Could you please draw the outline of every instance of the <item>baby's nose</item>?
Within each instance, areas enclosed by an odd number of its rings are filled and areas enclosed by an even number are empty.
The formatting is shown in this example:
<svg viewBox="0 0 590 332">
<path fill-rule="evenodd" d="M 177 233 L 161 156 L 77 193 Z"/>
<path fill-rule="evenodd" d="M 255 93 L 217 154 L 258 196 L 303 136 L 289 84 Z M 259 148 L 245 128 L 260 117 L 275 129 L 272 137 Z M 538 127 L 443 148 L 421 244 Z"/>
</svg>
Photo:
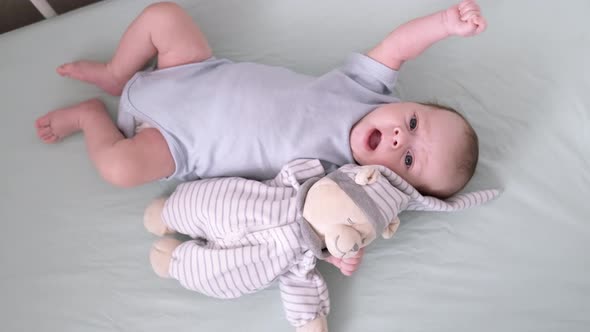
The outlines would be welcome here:
<svg viewBox="0 0 590 332">
<path fill-rule="evenodd" d="M 400 128 L 395 128 L 393 132 L 392 142 L 392 146 L 395 148 L 399 148 L 403 146 L 404 142 L 404 136 Z"/>
</svg>

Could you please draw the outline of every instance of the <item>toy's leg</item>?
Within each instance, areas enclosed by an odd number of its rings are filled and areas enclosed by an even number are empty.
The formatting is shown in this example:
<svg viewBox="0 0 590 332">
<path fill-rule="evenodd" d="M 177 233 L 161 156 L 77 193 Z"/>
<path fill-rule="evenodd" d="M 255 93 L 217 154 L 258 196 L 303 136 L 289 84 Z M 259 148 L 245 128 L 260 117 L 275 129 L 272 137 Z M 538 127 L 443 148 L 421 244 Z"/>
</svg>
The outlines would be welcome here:
<svg viewBox="0 0 590 332">
<path fill-rule="evenodd" d="M 162 236 L 168 234 L 172 234 L 176 232 L 167 226 L 164 222 L 162 218 L 162 214 L 167 198 L 159 198 L 151 202 L 144 212 L 144 226 L 149 232 L 158 236 Z"/>
<path fill-rule="evenodd" d="M 211 222 L 203 211 L 205 209 L 202 205 L 203 199 L 207 194 L 203 189 L 207 182 L 197 180 L 180 184 L 168 199 L 164 203 L 161 215 L 163 224 L 170 230 L 191 236 L 189 237 L 209 240 L 211 237 L 207 231 L 209 228 L 207 223 Z M 207 180 L 211 182 L 216 180 Z"/>
<path fill-rule="evenodd" d="M 132 22 L 122 37 L 118 47 L 111 61 L 105 64 L 93 61 L 80 61 L 64 64 L 56 69 L 60 75 L 84 81 L 96 85 L 112 95 L 120 95 L 125 84 L 135 72 L 142 68 L 149 59 L 157 54 L 158 60 L 158 68 L 165 68 L 204 60 L 211 57 L 212 53 L 205 37 L 191 17 L 178 5 L 168 2 L 163 2 L 150 5 Z"/>
<path fill-rule="evenodd" d="M 238 246 L 231 248 L 223 248 L 211 243 L 203 245 L 196 241 L 192 240 L 184 242 L 173 251 L 169 271 L 171 277 L 178 280 L 183 287 L 213 297 L 225 299 L 236 298 L 246 294 L 252 293 L 269 286 L 282 271 L 272 271 L 272 267 L 278 264 L 266 260 L 264 253 L 266 248 L 255 246 Z"/>
<path fill-rule="evenodd" d="M 155 242 L 150 252 L 150 262 L 155 273 L 159 276 L 163 278 L 171 278 L 169 271 L 173 253 L 174 251 L 181 243 L 180 241 L 173 238 L 162 238 Z"/>
<path fill-rule="evenodd" d="M 310 271 L 308 267 L 310 257 L 308 257 L 281 275 L 279 281 L 279 285 L 286 315 L 286 317 L 292 325 L 298 326 L 297 332 L 327 332 L 327 321 L 325 317 L 329 314 L 330 303 L 328 289 L 324 279 L 315 268 Z"/>
<path fill-rule="evenodd" d="M 221 258 L 221 250 L 210 248 L 203 246 L 197 241 L 190 240 L 184 242 L 175 248 L 166 264 L 156 265 L 162 268 L 166 268 L 169 276 L 179 281 L 182 286 L 188 289 L 196 291 L 206 295 L 218 298 L 234 298 L 240 295 L 233 285 L 227 283 L 227 270 L 221 266 L 227 261 Z M 159 255 L 154 254 L 154 261 Z"/>
</svg>

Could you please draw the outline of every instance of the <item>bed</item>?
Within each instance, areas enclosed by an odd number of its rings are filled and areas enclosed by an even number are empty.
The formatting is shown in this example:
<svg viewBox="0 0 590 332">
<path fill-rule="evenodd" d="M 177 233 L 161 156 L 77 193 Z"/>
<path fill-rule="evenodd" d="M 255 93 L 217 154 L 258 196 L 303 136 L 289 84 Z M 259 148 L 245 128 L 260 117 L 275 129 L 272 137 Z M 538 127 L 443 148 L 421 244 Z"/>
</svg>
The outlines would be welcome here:
<svg viewBox="0 0 590 332">
<path fill-rule="evenodd" d="M 402 213 L 402 225 L 393 240 L 376 242 L 367 252 L 361 268 L 351 279 L 343 276 L 327 263 L 318 267 L 328 282 L 332 306 L 329 320 L 332 331 L 456 331 L 587 331 L 590 327 L 590 110 L 590 33 L 585 24 L 590 8 L 588 0 L 558 2 L 480 0 L 490 28 L 481 36 L 471 39 L 452 38 L 434 46 L 418 59 L 404 64 L 397 89 L 403 100 L 434 101 L 460 109 L 478 131 L 482 150 L 478 169 L 467 189 L 503 188 L 502 197 L 484 206 L 452 214 L 430 213 Z M 116 189 L 101 180 L 87 158 L 81 134 L 72 137 L 57 145 L 45 146 L 35 136 L 33 120 L 47 111 L 99 95 L 114 114 L 118 99 L 103 94 L 95 87 L 59 77 L 53 69 L 64 62 L 85 58 L 107 61 L 124 29 L 149 1 L 105 1 L 0 36 L 0 95 L 2 120 L 0 134 L 0 220 L 3 229 L 0 244 L 0 317 L 3 331 L 258 331 L 289 331 L 277 286 L 233 301 L 215 300 L 181 288 L 177 282 L 157 278 L 149 266 L 148 251 L 155 238 L 142 228 L 142 210 L 153 198 L 170 192 L 176 183 L 160 182 L 133 189 Z M 454 3 L 446 0 L 290 1 L 186 0 L 178 2 L 198 21 L 218 57 L 280 65 L 309 74 L 320 74 L 340 64 L 349 52 L 367 50 L 398 24 Z"/>
</svg>

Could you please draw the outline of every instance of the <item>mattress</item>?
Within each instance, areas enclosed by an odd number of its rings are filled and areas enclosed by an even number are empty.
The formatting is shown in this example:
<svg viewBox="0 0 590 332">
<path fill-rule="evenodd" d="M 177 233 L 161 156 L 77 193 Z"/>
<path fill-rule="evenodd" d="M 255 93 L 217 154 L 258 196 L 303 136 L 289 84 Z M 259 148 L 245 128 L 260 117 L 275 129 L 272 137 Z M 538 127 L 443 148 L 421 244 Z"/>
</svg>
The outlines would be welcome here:
<svg viewBox="0 0 590 332">
<path fill-rule="evenodd" d="M 329 286 L 332 310 L 328 320 L 332 331 L 587 331 L 590 325 L 590 188 L 590 32 L 585 25 L 590 6 L 588 0 L 557 2 L 480 0 L 480 5 L 490 24 L 487 32 L 473 39 L 451 38 L 438 44 L 402 67 L 397 92 L 403 100 L 436 102 L 457 108 L 471 121 L 479 135 L 481 151 L 479 167 L 467 190 L 503 188 L 503 196 L 487 205 L 455 213 L 402 213 L 402 225 L 393 239 L 378 241 L 367 251 L 360 269 L 353 277 L 345 277 L 327 263 L 318 264 Z M 175 182 L 159 182 L 132 189 L 118 189 L 103 182 L 87 158 L 82 135 L 72 136 L 58 145 L 45 146 L 37 139 L 33 125 L 35 119 L 49 110 L 99 96 L 115 117 L 117 98 L 107 96 L 96 87 L 60 77 L 53 71 L 60 63 L 81 59 L 108 60 L 126 26 L 150 1 L 104 1 L 0 36 L 0 110 L 2 117 L 0 136 L 0 221 L 3 227 L 0 244 L 0 314 L 2 331 L 291 331 L 284 315 L 277 285 L 237 300 L 217 300 L 183 289 L 177 282 L 159 279 L 151 270 L 148 255 L 154 237 L 142 228 L 143 209 L 153 198 L 173 191 Z M 316 76 L 341 64 L 349 53 L 368 50 L 398 24 L 453 4 L 444 0 L 293 1 L 186 0 L 179 1 L 202 27 L 217 57 L 279 65 Z"/>
</svg>

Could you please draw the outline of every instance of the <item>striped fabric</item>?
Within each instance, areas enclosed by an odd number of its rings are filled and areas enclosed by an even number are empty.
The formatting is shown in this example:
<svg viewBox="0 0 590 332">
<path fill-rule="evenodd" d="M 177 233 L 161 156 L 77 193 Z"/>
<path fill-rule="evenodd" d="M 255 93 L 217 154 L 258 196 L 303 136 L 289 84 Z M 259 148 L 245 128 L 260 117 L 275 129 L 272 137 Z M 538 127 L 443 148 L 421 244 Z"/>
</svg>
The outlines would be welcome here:
<svg viewBox="0 0 590 332">
<path fill-rule="evenodd" d="M 329 177 L 336 178 L 335 173 L 345 174 L 354 182 L 360 172 L 364 169 L 375 169 L 377 174 L 375 182 L 370 184 L 356 186 L 364 191 L 370 199 L 372 204 L 369 206 L 375 206 L 379 216 L 374 225 L 375 229 L 378 235 L 390 222 L 394 222 L 399 213 L 405 210 L 430 211 L 455 211 L 482 204 L 499 196 L 499 190 L 487 190 L 458 194 L 448 199 L 444 200 L 428 196 L 423 196 L 413 187 L 391 170 L 383 166 L 377 166 L 373 165 L 365 166 L 361 166 L 351 164 L 340 167 L 337 171 L 330 174 Z M 367 211 L 366 206 L 357 201 L 357 205 L 362 208 L 368 217 L 376 213 L 372 211 Z"/>
<path fill-rule="evenodd" d="M 378 174 L 374 183 L 363 185 L 357 185 L 357 187 L 364 191 L 372 202 L 376 207 L 379 217 L 374 226 L 376 233 L 379 234 L 384 230 L 387 225 L 395 220 L 400 212 L 406 209 L 410 198 L 390 183 L 386 177 L 382 176 Z M 375 166 L 346 165 L 329 175 L 331 176 L 337 172 L 344 174 L 350 178 L 354 182 L 358 173 L 364 168 L 375 168 Z M 363 210 L 363 205 L 358 202 L 357 203 L 368 217 L 375 213 L 367 210 L 366 206 Z"/>
<path fill-rule="evenodd" d="M 267 287 L 274 281 L 278 279 L 287 319 L 295 326 L 301 326 L 319 316 L 327 316 L 329 309 L 328 291 L 324 280 L 316 269 L 316 258 L 303 241 L 299 225 L 300 215 L 297 209 L 296 194 L 300 185 L 309 178 L 325 176 L 324 170 L 318 160 L 297 160 L 286 165 L 275 179 L 263 182 L 236 178 L 219 178 L 202 180 L 181 184 L 167 201 L 163 213 L 163 219 L 167 226 L 181 233 L 189 235 L 196 240 L 184 242 L 174 251 L 169 273 L 185 287 L 210 296 L 227 299 L 238 297 Z"/>
<path fill-rule="evenodd" d="M 329 310 L 328 290 L 324 280 L 315 267 L 317 258 L 312 243 L 318 243 L 317 233 L 305 231 L 309 226 L 301 227 L 301 205 L 297 195 L 300 188 L 303 196 L 311 182 L 301 186 L 309 179 L 326 175 L 319 160 L 300 159 L 287 164 L 274 179 L 262 182 L 235 177 L 207 179 L 181 184 L 166 202 L 162 216 L 167 226 L 176 231 L 191 236 L 194 240 L 183 242 L 173 253 L 169 273 L 183 286 L 210 296 L 227 299 L 241 296 L 267 287 L 278 279 L 287 319 L 295 326 L 301 326 L 318 317 L 327 315 Z M 405 181 L 387 168 L 380 166 L 369 166 L 345 165 L 338 170 L 353 179 L 363 167 L 376 167 L 381 175 L 374 184 L 361 186 L 371 201 L 371 206 L 376 207 L 383 225 L 395 219 L 398 213 L 406 209 L 415 210 L 452 211 L 480 204 L 497 196 L 499 191 L 491 190 L 458 195 L 445 201 L 421 195 Z"/>
<path fill-rule="evenodd" d="M 407 207 L 404 209 L 419 211 L 456 211 L 484 204 L 500 195 L 500 191 L 495 189 L 478 191 L 459 194 L 453 196 L 445 200 L 442 200 L 434 197 L 421 195 L 417 190 L 395 173 L 389 169 L 383 166 L 370 166 L 376 167 L 383 176 L 387 178 L 388 182 L 402 193 L 408 196 L 409 200 Z M 359 167 L 355 165 L 345 165 L 339 169 L 348 173 L 352 173 Z"/>
</svg>

